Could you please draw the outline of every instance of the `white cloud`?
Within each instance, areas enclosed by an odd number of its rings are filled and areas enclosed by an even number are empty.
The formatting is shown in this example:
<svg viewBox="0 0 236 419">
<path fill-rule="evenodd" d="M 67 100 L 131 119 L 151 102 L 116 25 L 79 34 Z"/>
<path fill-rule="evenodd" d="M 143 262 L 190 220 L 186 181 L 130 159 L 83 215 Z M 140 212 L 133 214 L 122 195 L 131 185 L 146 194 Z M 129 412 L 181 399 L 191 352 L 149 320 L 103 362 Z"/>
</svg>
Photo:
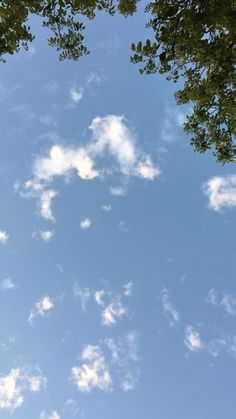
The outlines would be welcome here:
<svg viewBox="0 0 236 419">
<path fill-rule="evenodd" d="M 24 392 L 27 390 L 32 392 L 36 392 L 40 391 L 42 387 L 46 384 L 46 378 L 41 376 L 32 376 L 28 374 L 21 368 L 16 368 L 11 370 L 9 374 L 4 376 L 0 377 L 0 409 L 6 409 L 12 411 L 23 404 L 24 400 Z"/>
<path fill-rule="evenodd" d="M 131 372 L 127 372 L 121 383 L 121 387 L 124 392 L 126 392 L 130 391 L 134 389 L 137 383 L 137 381 L 133 374 Z"/>
<path fill-rule="evenodd" d="M 81 101 L 81 100 L 83 96 L 83 90 L 81 89 L 79 90 L 71 89 L 70 94 L 71 100 L 77 103 L 80 101 Z"/>
<path fill-rule="evenodd" d="M 13 282 L 11 278 L 7 278 L 3 279 L 0 283 L 0 286 L 1 290 L 5 291 L 6 290 L 12 290 L 17 288 L 16 284 Z"/>
<path fill-rule="evenodd" d="M 104 297 L 106 293 L 105 290 L 98 290 L 100 291 L 96 291 L 94 296 L 95 300 L 96 301 L 98 305 L 102 306 L 106 305 L 105 304 L 103 300 L 103 296 Z"/>
<path fill-rule="evenodd" d="M 119 297 L 117 297 L 113 299 L 111 303 L 106 306 L 102 312 L 102 324 L 106 326 L 111 326 L 115 325 L 120 318 L 127 314 L 127 310 L 126 309 L 121 302 Z"/>
<path fill-rule="evenodd" d="M 186 115 L 182 112 L 175 108 L 166 107 L 160 135 L 163 144 L 169 144 L 173 143 L 177 140 L 178 136 L 178 129 L 183 126 L 183 125 L 186 121 Z"/>
<path fill-rule="evenodd" d="M 76 417 L 81 413 L 81 409 L 80 409 L 77 401 L 73 399 L 68 399 L 65 404 L 66 409 L 70 412 L 71 416 Z M 82 414 L 81 415 L 82 417 Z"/>
<path fill-rule="evenodd" d="M 169 292 L 164 286 L 161 292 L 161 299 L 163 307 L 163 310 L 166 315 L 169 316 L 170 320 L 170 326 L 172 326 L 176 324 L 180 321 L 180 316 L 179 312 L 175 309 L 170 300 L 169 296 Z"/>
<path fill-rule="evenodd" d="M 82 361 L 85 361 L 81 366 L 77 367 L 73 367 L 71 371 L 72 373 L 72 379 L 75 383 L 79 391 L 87 393 L 96 388 L 104 391 L 108 391 L 111 387 L 112 379 L 107 366 L 105 360 L 104 356 L 99 346 L 87 345 L 84 350 L 82 354 Z"/>
<path fill-rule="evenodd" d="M 111 195 L 116 196 L 125 196 L 126 194 L 126 189 L 123 187 L 119 187 L 120 186 L 116 187 L 111 187 L 110 190 Z"/>
<path fill-rule="evenodd" d="M 236 175 L 228 175 L 230 176 L 219 177 L 221 176 L 211 178 L 203 185 L 203 189 L 209 200 L 209 207 L 215 211 L 220 211 L 224 207 L 232 207 L 236 206 Z"/>
<path fill-rule="evenodd" d="M 107 147 L 110 153 L 110 154 L 114 156 L 119 163 L 121 172 L 126 175 L 130 175 L 132 171 L 136 161 L 137 155 L 133 136 L 131 132 L 127 127 L 124 122 L 124 116 L 109 115 L 103 118 L 99 117 L 94 118 L 90 126 L 95 140 L 91 145 L 91 150 L 95 155 L 102 154 Z"/>
<path fill-rule="evenodd" d="M 124 295 L 128 297 L 131 296 L 132 296 L 133 290 L 133 283 L 131 282 L 129 282 L 123 285 L 123 291 Z"/>
<path fill-rule="evenodd" d="M 104 340 L 111 354 L 112 359 L 112 363 L 117 367 L 120 383 L 122 390 L 126 392 L 132 390 L 136 385 L 138 381 L 138 364 L 139 359 L 138 352 L 138 342 L 137 333 L 133 331 L 129 331 L 125 336 L 116 340 L 111 338 Z"/>
<path fill-rule="evenodd" d="M 41 216 L 47 220 L 55 221 L 55 218 L 53 214 L 51 206 L 52 204 L 52 199 L 56 197 L 58 194 L 59 193 L 54 190 L 47 190 L 43 192 L 42 192 L 40 200 L 40 210 Z"/>
<path fill-rule="evenodd" d="M 93 169 L 94 162 L 93 161 L 85 148 L 80 147 L 76 149 L 63 147 L 59 145 L 54 145 L 49 152 L 49 157 L 37 158 L 34 164 L 33 171 L 34 177 L 37 182 L 51 182 L 55 176 L 68 176 L 71 171 L 75 170 L 80 178 L 84 180 L 89 180 L 94 178 L 98 176 L 99 172 Z"/>
<path fill-rule="evenodd" d="M 28 321 L 31 323 L 35 317 L 41 316 L 41 317 L 45 315 L 47 312 L 51 311 L 54 307 L 54 303 L 52 299 L 48 296 L 45 296 L 35 304 L 34 308 L 31 310 L 28 319 Z"/>
<path fill-rule="evenodd" d="M 89 229 L 91 225 L 91 220 L 88 218 L 83 218 L 85 219 L 81 220 L 80 225 L 81 229 Z"/>
<path fill-rule="evenodd" d="M 110 204 L 106 204 L 102 205 L 102 210 L 106 212 L 110 212 L 112 209 L 112 205 Z"/>
<path fill-rule="evenodd" d="M 187 348 L 191 351 L 197 351 L 203 348 L 203 343 L 200 337 L 200 336 L 199 332 L 195 330 L 192 326 L 187 326 L 185 334 L 184 342 Z"/>
<path fill-rule="evenodd" d="M 78 282 L 74 283 L 73 292 L 74 297 L 80 301 L 81 307 L 84 312 L 86 311 L 87 304 L 90 298 L 91 294 L 90 289 L 88 288 L 81 288 Z"/>
<path fill-rule="evenodd" d="M 41 231 L 39 232 L 40 236 L 43 240 L 47 242 L 51 240 L 54 234 L 54 232 L 50 230 L 45 230 L 47 231 Z"/>
<path fill-rule="evenodd" d="M 138 176 L 144 179 L 149 180 L 155 180 L 153 179 L 161 174 L 161 171 L 153 165 L 153 163 L 149 155 L 145 159 L 139 162 L 136 169 L 137 173 Z"/>
<path fill-rule="evenodd" d="M 119 230 L 124 233 L 128 233 L 130 230 L 130 229 L 123 220 L 121 220 L 118 225 Z"/>
<path fill-rule="evenodd" d="M 0 243 L 5 244 L 7 241 L 9 237 L 8 233 L 6 231 L 0 230 Z"/>
<path fill-rule="evenodd" d="M 235 315 L 236 313 L 236 300 L 235 296 L 228 294 L 219 292 L 213 288 L 209 290 L 206 301 L 210 304 L 214 306 L 222 307 L 227 314 L 231 316 Z"/>
<path fill-rule="evenodd" d="M 49 413 L 44 412 L 46 411 L 42 411 L 40 415 L 40 419 L 59 419 L 61 418 L 57 411 L 52 411 Z"/>
</svg>

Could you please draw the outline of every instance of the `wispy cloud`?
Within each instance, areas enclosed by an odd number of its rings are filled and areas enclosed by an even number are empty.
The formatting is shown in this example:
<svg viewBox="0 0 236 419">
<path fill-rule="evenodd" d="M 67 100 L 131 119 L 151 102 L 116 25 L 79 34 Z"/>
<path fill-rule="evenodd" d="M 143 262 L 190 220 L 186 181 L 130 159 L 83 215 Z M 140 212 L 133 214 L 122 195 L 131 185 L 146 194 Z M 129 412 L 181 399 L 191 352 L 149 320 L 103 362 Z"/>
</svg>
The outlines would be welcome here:
<svg viewBox="0 0 236 419">
<path fill-rule="evenodd" d="M 82 392 L 88 393 L 97 388 L 104 391 L 107 391 L 111 389 L 112 379 L 102 351 L 99 346 L 87 345 L 83 351 L 82 356 L 82 365 L 73 367 L 71 371 L 72 376 L 72 380 L 76 385 L 78 390 Z"/>
<path fill-rule="evenodd" d="M 50 413 L 45 412 L 47 411 L 42 411 L 40 415 L 40 419 L 60 419 L 61 417 L 58 413 L 58 412 L 54 410 L 55 411 L 51 411 Z"/>
<path fill-rule="evenodd" d="M 226 207 L 230 208 L 236 206 L 236 175 L 230 175 L 228 176 L 224 176 L 220 177 L 220 176 L 213 177 L 203 184 L 203 192 L 207 195 L 209 202 L 209 208 L 215 211 L 219 211 L 223 208 Z"/>
<path fill-rule="evenodd" d="M 16 289 L 17 287 L 16 283 L 10 278 L 7 278 L 3 279 L 0 283 L 0 289 L 3 291 L 7 291 Z"/>
<path fill-rule="evenodd" d="M 216 289 L 213 288 L 209 290 L 206 300 L 208 303 L 214 306 L 221 307 L 228 315 L 232 316 L 236 314 L 236 297 L 233 295 L 227 293 L 223 293 L 216 290 Z"/>
<path fill-rule="evenodd" d="M 163 308 L 164 313 L 166 314 L 169 319 L 169 322 L 170 326 L 176 325 L 180 320 L 180 315 L 179 313 L 174 307 L 170 300 L 170 298 L 169 291 L 166 289 L 168 288 L 163 287 L 161 293 L 161 300 Z"/>
<path fill-rule="evenodd" d="M 110 190 L 111 195 L 116 196 L 125 196 L 126 194 L 127 193 L 125 188 L 121 186 L 116 186 L 118 187 L 111 187 Z"/>
<path fill-rule="evenodd" d="M 89 288 L 81 288 L 78 282 L 75 282 L 73 288 L 73 294 L 76 300 L 77 300 L 80 302 L 82 310 L 85 312 L 86 312 L 87 304 L 91 296 L 91 292 Z"/>
<path fill-rule="evenodd" d="M 70 97 L 72 101 L 76 103 L 80 102 L 83 96 L 83 89 L 71 89 L 70 92 Z"/>
<path fill-rule="evenodd" d="M 38 301 L 30 312 L 28 319 L 29 322 L 32 323 L 34 319 L 34 318 L 39 316 L 41 317 L 45 316 L 45 314 L 51 311 L 54 307 L 54 303 L 52 299 L 48 296 L 44 296 L 41 300 Z"/>
<path fill-rule="evenodd" d="M 108 212 L 110 212 L 112 209 L 112 205 L 110 204 L 103 204 L 105 205 L 101 205 L 103 206 L 101 207 L 103 211 Z"/>
<path fill-rule="evenodd" d="M 133 292 L 133 283 L 131 282 L 129 282 L 123 285 L 123 292 L 126 297 L 128 297 L 132 296 Z"/>
</svg>

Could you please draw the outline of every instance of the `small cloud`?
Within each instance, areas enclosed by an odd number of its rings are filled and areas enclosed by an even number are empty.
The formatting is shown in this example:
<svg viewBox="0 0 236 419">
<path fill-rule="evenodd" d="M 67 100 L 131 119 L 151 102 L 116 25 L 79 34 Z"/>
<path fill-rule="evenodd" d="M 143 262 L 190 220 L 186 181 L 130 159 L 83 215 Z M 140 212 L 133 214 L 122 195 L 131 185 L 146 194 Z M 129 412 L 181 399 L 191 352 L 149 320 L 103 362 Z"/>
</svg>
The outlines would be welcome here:
<svg viewBox="0 0 236 419">
<path fill-rule="evenodd" d="M 1 290 L 5 291 L 8 290 L 12 290 L 17 288 L 17 285 L 11 280 L 13 279 L 7 278 L 3 279 L 0 283 L 0 286 Z"/>
<path fill-rule="evenodd" d="M 83 218 L 85 219 L 81 220 L 80 225 L 81 229 L 89 229 L 91 225 L 91 220 L 88 218 Z"/>
<path fill-rule="evenodd" d="M 130 391 L 134 389 L 137 383 L 137 380 L 131 372 L 127 372 L 124 377 L 121 384 L 121 387 L 124 392 L 126 392 Z"/>
<path fill-rule="evenodd" d="M 203 343 L 200 337 L 200 336 L 199 332 L 195 330 L 192 326 L 187 326 L 185 334 L 184 342 L 186 346 L 189 350 L 194 352 L 199 350 L 203 348 Z"/>
<path fill-rule="evenodd" d="M 160 169 L 154 166 L 150 156 L 147 156 L 145 159 L 139 162 L 136 168 L 137 174 L 140 177 L 147 180 L 154 180 L 155 178 L 161 174 L 161 173 Z"/>
<path fill-rule="evenodd" d="M 49 413 L 48 413 L 44 411 L 42 411 L 40 415 L 40 419 L 60 419 L 61 417 L 58 413 L 57 411 L 52 411 Z"/>
<path fill-rule="evenodd" d="M 106 212 L 110 212 L 112 209 L 112 205 L 110 204 L 106 204 L 102 205 L 102 210 Z"/>
<path fill-rule="evenodd" d="M 36 303 L 34 307 L 30 312 L 28 319 L 28 320 L 31 324 L 33 320 L 35 317 L 41 316 L 41 317 L 45 316 L 46 313 L 50 311 L 54 308 L 54 303 L 52 299 L 48 296 L 46 296 L 44 297 Z"/>
<path fill-rule="evenodd" d="M 0 243 L 5 244 L 7 241 L 9 237 L 8 233 L 6 231 L 0 230 Z"/>
<path fill-rule="evenodd" d="M 110 190 L 111 195 L 116 196 L 125 196 L 126 194 L 126 189 L 123 187 L 111 187 Z"/>
<path fill-rule="evenodd" d="M 82 311 L 86 312 L 87 304 L 90 298 L 91 294 L 90 289 L 88 288 L 82 288 L 80 287 L 78 282 L 77 281 L 74 285 L 73 290 L 73 294 L 75 298 L 75 299 L 79 300 L 81 305 Z"/>
<path fill-rule="evenodd" d="M 47 242 L 51 240 L 54 234 L 54 232 L 50 230 L 46 230 L 48 231 L 40 231 L 40 233 L 39 233 L 42 239 Z"/>
<path fill-rule="evenodd" d="M 53 214 L 51 206 L 52 204 L 52 199 L 55 198 L 58 194 L 58 192 L 54 190 L 47 190 L 43 192 L 42 191 L 40 202 L 40 210 L 41 216 L 47 220 L 54 221 L 55 221 L 55 218 Z"/>
<path fill-rule="evenodd" d="M 98 305 L 102 306 L 106 305 L 105 304 L 103 300 L 103 296 L 104 297 L 106 293 L 105 290 L 98 290 L 100 291 L 96 291 L 94 296 L 95 300 L 96 301 Z"/>
<path fill-rule="evenodd" d="M 77 103 L 80 101 L 81 101 L 81 100 L 83 96 L 83 91 L 82 89 L 78 90 L 72 89 L 70 92 L 70 94 L 71 100 Z"/>
<path fill-rule="evenodd" d="M 68 410 L 70 413 L 72 417 L 76 417 L 81 413 L 81 409 L 80 409 L 77 401 L 73 399 L 68 399 L 65 404 L 66 410 Z"/>
<path fill-rule="evenodd" d="M 161 292 L 161 300 L 163 308 L 164 313 L 169 317 L 169 322 L 170 326 L 176 325 L 180 320 L 180 316 L 179 312 L 175 309 L 170 300 L 169 292 L 164 286 Z"/>
<path fill-rule="evenodd" d="M 82 354 L 82 358 L 83 364 L 77 367 L 73 367 L 71 371 L 72 375 L 72 381 L 76 384 L 77 388 L 80 392 L 88 393 L 97 388 L 104 391 L 107 391 L 111 389 L 112 379 L 107 365 L 103 354 L 99 346 L 87 345 L 84 350 Z"/>
<path fill-rule="evenodd" d="M 102 324 L 106 326 L 111 326 L 115 325 L 120 318 L 127 314 L 127 310 L 126 309 L 121 302 L 119 297 L 117 297 L 113 299 L 111 303 L 106 306 L 102 312 Z"/>
<path fill-rule="evenodd" d="M 133 283 L 131 282 L 129 282 L 123 285 L 123 291 L 124 295 L 128 297 L 132 296 L 133 290 Z"/>
<path fill-rule="evenodd" d="M 209 200 L 209 208 L 215 211 L 219 211 L 225 207 L 231 208 L 236 206 L 236 175 L 231 175 L 227 176 L 223 176 L 213 177 L 203 184 L 203 191 L 207 196 Z"/>
<path fill-rule="evenodd" d="M 130 229 L 125 223 L 123 220 L 121 220 L 118 225 L 119 230 L 124 233 L 128 233 L 130 230 Z"/>
</svg>

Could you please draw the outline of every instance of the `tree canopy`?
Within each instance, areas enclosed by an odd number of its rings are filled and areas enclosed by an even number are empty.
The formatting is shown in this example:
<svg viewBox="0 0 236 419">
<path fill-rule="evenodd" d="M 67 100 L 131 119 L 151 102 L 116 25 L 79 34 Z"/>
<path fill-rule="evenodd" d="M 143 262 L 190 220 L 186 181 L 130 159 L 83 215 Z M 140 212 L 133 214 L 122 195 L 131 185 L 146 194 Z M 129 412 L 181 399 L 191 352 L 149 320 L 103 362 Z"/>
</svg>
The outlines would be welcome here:
<svg viewBox="0 0 236 419">
<path fill-rule="evenodd" d="M 140 72 L 147 74 L 159 73 L 166 74 L 167 79 L 176 83 L 179 79 L 183 81 L 183 87 L 176 92 L 177 104 L 190 104 L 192 112 L 188 117 L 184 127 L 186 132 L 191 135 L 191 142 L 197 151 L 202 153 L 212 148 L 218 162 L 236 162 L 236 71 L 236 0 L 155 0 L 147 4 L 145 10 L 148 17 L 147 27 L 151 30 L 151 39 L 132 44 L 133 54 L 131 58 L 132 62 L 141 65 Z M 16 53 L 22 47 L 27 49 L 29 44 L 34 38 L 28 23 L 29 15 L 34 14 L 42 17 L 43 26 L 48 28 L 53 32 L 48 41 L 49 45 L 56 47 L 59 53 L 60 60 L 69 59 L 78 60 L 81 56 L 89 53 L 84 41 L 85 18 L 93 19 L 98 11 L 105 11 L 112 15 L 117 12 L 125 16 L 135 14 L 139 0 L 2 0 L 0 4 L 0 58 L 4 61 L 4 55 Z"/>
</svg>

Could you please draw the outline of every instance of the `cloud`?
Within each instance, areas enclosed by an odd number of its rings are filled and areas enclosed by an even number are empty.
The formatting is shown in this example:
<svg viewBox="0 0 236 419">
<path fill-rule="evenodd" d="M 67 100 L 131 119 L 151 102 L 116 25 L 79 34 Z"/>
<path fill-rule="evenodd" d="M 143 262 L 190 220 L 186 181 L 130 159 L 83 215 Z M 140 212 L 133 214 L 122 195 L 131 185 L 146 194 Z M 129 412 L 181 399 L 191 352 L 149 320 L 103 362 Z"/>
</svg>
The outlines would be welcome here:
<svg viewBox="0 0 236 419">
<path fill-rule="evenodd" d="M 105 304 L 103 300 L 104 295 L 105 297 L 106 291 L 104 290 L 98 290 L 100 291 L 96 291 L 94 296 L 95 300 L 96 301 L 98 305 L 102 306 L 106 305 Z"/>
<path fill-rule="evenodd" d="M 150 156 L 145 154 L 138 146 L 133 130 L 127 126 L 127 122 L 123 116 L 115 115 L 108 115 L 104 117 L 95 117 L 90 124 L 91 138 L 85 145 L 77 147 L 63 146 L 58 143 L 58 138 L 54 138 L 57 143 L 50 148 L 45 156 L 38 156 L 35 160 L 32 167 L 33 177 L 25 182 L 23 187 L 23 191 L 20 191 L 21 195 L 29 198 L 35 197 L 39 199 L 40 213 L 44 219 L 54 221 L 55 219 L 51 207 L 52 200 L 59 194 L 53 189 L 49 189 L 49 185 L 53 182 L 56 177 L 63 177 L 68 180 L 73 172 L 76 172 L 79 178 L 83 180 L 91 180 L 102 177 L 106 174 L 111 174 L 115 170 L 120 172 L 123 177 L 124 183 L 127 183 L 129 177 L 134 176 L 140 177 L 147 180 L 154 180 L 160 173 L 159 168 L 155 166 Z M 111 194 L 115 196 L 121 196 L 126 194 L 126 189 L 122 186 L 110 188 Z M 103 162 L 103 166 L 99 170 L 95 168 L 95 164 Z M 110 155 L 112 161 L 107 160 Z"/>
<path fill-rule="evenodd" d="M 180 315 L 179 313 L 174 307 L 170 301 L 169 292 L 164 286 L 161 292 L 161 300 L 163 308 L 164 313 L 169 317 L 170 322 L 170 326 L 172 326 L 180 322 Z"/>
<path fill-rule="evenodd" d="M 77 417 L 80 413 L 82 417 L 82 414 L 81 409 L 80 409 L 77 401 L 73 399 L 68 399 L 65 404 L 66 409 L 70 412 L 71 416 L 76 417 Z"/>
<path fill-rule="evenodd" d="M 0 230 L 0 243 L 5 244 L 7 241 L 9 237 L 8 233 L 6 231 Z"/>
<path fill-rule="evenodd" d="M 94 296 L 95 301 L 101 309 L 101 319 L 102 325 L 107 326 L 113 326 L 124 316 L 128 314 L 128 310 L 124 306 L 122 302 L 122 295 L 114 295 L 111 291 L 107 291 L 103 289 L 101 290 L 95 291 Z M 130 292 L 131 288 L 131 283 L 125 285 L 124 291 Z"/>
<path fill-rule="evenodd" d="M 126 309 L 121 302 L 119 297 L 115 297 L 112 302 L 106 306 L 102 312 L 102 324 L 106 326 L 111 326 L 115 325 L 120 318 L 127 314 L 127 310 Z"/>
<path fill-rule="evenodd" d="M 209 290 L 206 301 L 211 305 L 215 306 L 222 307 L 227 314 L 233 317 L 236 313 L 236 298 L 232 295 L 224 293 L 224 295 L 213 288 Z"/>
<path fill-rule="evenodd" d="M 0 409 L 6 409 L 12 411 L 22 405 L 24 401 L 24 392 L 27 390 L 31 392 L 39 392 L 42 387 L 46 385 L 46 378 L 40 375 L 36 376 L 32 376 L 26 373 L 23 368 L 15 368 L 10 371 L 8 375 L 0 377 Z"/>
<path fill-rule="evenodd" d="M 47 312 L 51 311 L 54 307 L 54 303 L 52 299 L 48 296 L 45 296 L 35 304 L 34 308 L 31 310 L 29 315 L 28 320 L 31 324 L 34 319 L 34 318 L 39 316 L 43 317 Z"/>
<path fill-rule="evenodd" d="M 76 384 L 79 391 L 81 392 L 88 393 L 97 388 L 104 391 L 111 389 L 112 379 L 107 365 L 106 364 L 104 356 L 99 346 L 87 345 L 84 350 L 82 354 L 82 361 L 85 361 L 81 366 L 77 367 L 73 367 L 71 371 L 72 373 L 72 381 Z"/>
<path fill-rule="evenodd" d="M 56 197 L 58 194 L 58 192 L 54 190 L 47 190 L 43 192 L 42 192 L 40 200 L 40 212 L 41 216 L 47 220 L 55 221 L 55 218 L 53 214 L 51 206 L 52 204 L 52 199 Z"/>
<path fill-rule="evenodd" d="M 81 102 L 81 100 L 83 96 L 83 90 L 81 89 L 79 90 L 71 89 L 70 94 L 71 100 L 74 102 L 78 103 L 80 100 Z"/>
<path fill-rule="evenodd" d="M 91 296 L 91 293 L 89 288 L 82 288 L 80 287 L 78 282 L 77 281 L 74 285 L 73 290 L 73 294 L 75 298 L 76 299 L 80 301 L 81 307 L 84 312 L 86 312 L 86 310 L 87 304 Z"/>
<path fill-rule="evenodd" d="M 185 334 L 184 342 L 186 346 L 189 350 L 194 352 L 199 350 L 203 348 L 203 343 L 200 337 L 200 336 L 199 332 L 195 330 L 192 326 L 187 326 Z"/>
<path fill-rule="evenodd" d="M 40 236 L 43 240 L 47 242 L 51 240 L 54 234 L 54 232 L 50 230 L 45 230 L 47 231 L 41 231 L 39 232 Z"/>
<path fill-rule="evenodd" d="M 103 206 L 101 207 L 103 211 L 108 212 L 110 212 L 112 209 L 112 205 L 110 204 L 103 204 L 105 205 L 101 205 Z"/>
<path fill-rule="evenodd" d="M 230 208 L 236 206 L 236 175 L 228 175 L 230 176 L 214 177 L 210 178 L 207 182 L 203 184 L 203 191 L 207 196 L 209 200 L 209 207 L 215 211 L 219 211 L 226 206 Z"/>
<path fill-rule="evenodd" d="M 68 176 L 74 169 L 80 178 L 84 180 L 89 180 L 93 179 L 99 175 L 99 172 L 93 169 L 94 162 L 89 155 L 87 150 L 83 147 L 75 148 L 63 147 L 59 145 L 54 145 L 49 152 L 49 157 L 41 157 L 37 158 L 35 162 L 33 167 L 34 181 L 36 180 L 37 183 L 46 182 L 51 182 L 55 176 Z"/>
<path fill-rule="evenodd" d="M 88 218 L 84 218 L 86 219 L 81 220 L 80 225 L 81 229 L 89 229 L 91 225 L 91 220 Z"/>
<path fill-rule="evenodd" d="M 111 187 L 110 190 L 111 195 L 116 196 L 125 196 L 126 194 L 126 189 L 123 187 Z"/>
<path fill-rule="evenodd" d="M 175 143 L 178 138 L 178 132 L 179 128 L 183 127 L 183 125 L 186 121 L 186 116 L 187 115 L 175 108 L 166 107 L 164 114 L 164 116 L 160 135 L 162 143 L 167 144 Z"/>
<path fill-rule="evenodd" d="M 123 285 L 123 291 L 124 295 L 128 297 L 132 296 L 133 290 L 133 283 L 131 282 L 129 282 Z"/>
<path fill-rule="evenodd" d="M 17 285 L 13 282 L 11 278 L 7 278 L 3 279 L 0 283 L 0 286 L 1 290 L 5 291 L 8 290 L 12 290 L 17 288 Z"/>
<path fill-rule="evenodd" d="M 160 169 L 155 167 L 154 166 L 150 156 L 147 156 L 144 160 L 139 162 L 136 169 L 137 175 L 142 178 L 148 180 L 155 180 L 153 179 L 161 174 L 161 173 Z"/>
<path fill-rule="evenodd" d="M 40 415 L 40 419 L 59 419 L 61 418 L 57 411 L 52 411 L 49 413 L 44 412 L 46 411 L 42 411 Z"/>
<path fill-rule="evenodd" d="M 133 136 L 131 132 L 127 127 L 124 122 L 124 116 L 109 115 L 103 118 L 99 117 L 94 118 L 89 128 L 92 130 L 94 141 L 91 145 L 91 151 L 96 155 L 103 154 L 106 148 L 107 148 L 112 156 L 114 156 L 119 163 L 121 172 L 126 175 L 130 175 L 132 171 L 136 161 L 137 155 Z"/>
<path fill-rule="evenodd" d="M 115 340 L 111 338 L 104 340 L 111 354 L 112 358 L 112 363 L 116 366 L 122 390 L 126 392 L 132 390 L 136 385 L 138 381 L 138 369 L 137 364 L 139 360 L 138 349 L 138 339 L 136 331 L 130 331 L 123 337 Z"/>
</svg>

